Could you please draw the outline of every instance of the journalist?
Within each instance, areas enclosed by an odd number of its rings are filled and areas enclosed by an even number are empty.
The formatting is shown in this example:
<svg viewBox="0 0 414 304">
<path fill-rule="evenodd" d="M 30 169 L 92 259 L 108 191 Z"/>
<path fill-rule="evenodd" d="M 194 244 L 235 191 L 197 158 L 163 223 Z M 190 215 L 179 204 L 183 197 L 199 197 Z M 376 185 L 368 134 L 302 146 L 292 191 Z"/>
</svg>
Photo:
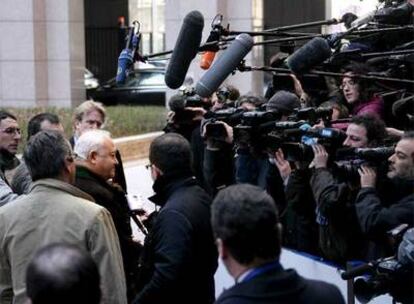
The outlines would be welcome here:
<svg viewBox="0 0 414 304">
<path fill-rule="evenodd" d="M 312 190 L 317 206 L 317 222 L 319 225 L 319 243 L 321 251 L 326 258 L 342 263 L 350 259 L 364 259 L 366 252 L 366 242 L 359 227 L 354 205 L 355 199 L 360 187 L 358 181 L 340 178 L 328 165 L 329 155 L 323 145 L 313 145 L 314 158 L 311 165 L 314 169 L 310 182 Z M 375 147 L 381 144 L 386 135 L 385 124 L 374 116 L 356 116 L 352 120 L 346 131 L 346 138 L 343 143 L 344 147 L 360 148 Z"/>
<path fill-rule="evenodd" d="M 394 154 L 389 159 L 389 169 L 387 174 L 388 178 L 394 180 L 394 184 L 398 185 L 398 191 L 393 191 L 395 200 L 391 202 L 386 202 L 381 199 L 377 193 L 376 188 L 377 175 L 374 169 L 367 166 L 364 166 L 359 169 L 361 188 L 356 199 L 356 212 L 359 224 L 363 233 L 369 238 L 375 241 L 378 246 L 379 253 L 390 254 L 391 252 L 386 237 L 386 232 L 401 224 L 407 224 L 411 227 L 414 226 L 414 132 L 412 131 L 404 134 L 400 141 L 396 145 Z"/>
</svg>

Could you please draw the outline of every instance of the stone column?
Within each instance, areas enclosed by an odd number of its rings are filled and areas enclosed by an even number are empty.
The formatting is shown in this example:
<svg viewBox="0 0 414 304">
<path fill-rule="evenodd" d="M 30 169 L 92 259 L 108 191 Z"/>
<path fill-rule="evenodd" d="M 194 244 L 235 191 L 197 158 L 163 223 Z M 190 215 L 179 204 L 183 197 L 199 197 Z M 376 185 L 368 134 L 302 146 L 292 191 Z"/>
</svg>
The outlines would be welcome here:
<svg viewBox="0 0 414 304">
<path fill-rule="evenodd" d="M 0 12 L 0 35 L 1 39 L 0 52 L 0 106 L 23 107 L 45 106 L 70 107 L 83 101 L 85 97 L 85 90 L 83 82 L 85 61 L 83 0 L 3 0 Z"/>
</svg>

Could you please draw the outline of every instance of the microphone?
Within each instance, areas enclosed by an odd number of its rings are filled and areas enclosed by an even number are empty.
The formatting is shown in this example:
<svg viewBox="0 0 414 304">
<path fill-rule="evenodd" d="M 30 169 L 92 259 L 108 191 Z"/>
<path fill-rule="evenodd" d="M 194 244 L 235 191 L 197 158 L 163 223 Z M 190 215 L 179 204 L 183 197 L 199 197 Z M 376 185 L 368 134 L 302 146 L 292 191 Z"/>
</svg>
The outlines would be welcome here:
<svg viewBox="0 0 414 304">
<path fill-rule="evenodd" d="M 183 83 L 190 64 L 192 60 L 196 55 L 201 41 L 204 24 L 204 19 L 202 14 L 198 11 L 189 12 L 184 19 L 183 24 L 181 28 L 166 71 L 165 78 L 165 82 L 170 89 L 178 89 Z"/>
<path fill-rule="evenodd" d="M 377 11 L 375 10 L 374 10 L 359 17 L 351 23 L 351 27 L 358 27 L 368 23 L 373 20 L 374 17 Z"/>
<path fill-rule="evenodd" d="M 374 269 L 375 265 L 371 263 L 366 263 L 368 264 L 363 264 L 358 266 L 354 268 L 341 273 L 341 277 L 342 279 L 347 280 L 355 278 L 355 277 L 363 275 L 367 273 L 372 273 Z"/>
<path fill-rule="evenodd" d="M 207 50 L 203 53 L 200 63 L 200 67 L 205 70 L 209 69 L 211 65 L 214 60 L 216 54 L 219 50 L 219 48 L 217 44 L 213 45 L 215 46 L 209 46 Z M 220 35 L 222 28 L 221 24 L 223 17 L 222 15 L 217 15 L 213 21 L 212 25 L 212 29 L 206 43 L 211 43 L 209 42 L 217 41 L 220 39 Z"/>
<path fill-rule="evenodd" d="M 202 97 L 208 97 L 212 95 L 218 88 L 221 84 L 228 76 L 239 64 L 242 59 L 249 53 L 253 46 L 253 40 L 251 36 L 244 33 L 237 36 L 234 41 L 230 44 L 226 51 L 222 54 L 215 63 L 203 76 L 198 82 L 195 89 L 197 94 Z"/>
<path fill-rule="evenodd" d="M 315 37 L 300 48 L 287 58 L 287 65 L 292 72 L 296 74 L 302 73 L 321 63 L 330 57 L 332 53 L 331 49 L 326 39 L 319 37 Z"/>
<path fill-rule="evenodd" d="M 406 115 L 409 114 L 414 115 L 414 95 L 412 95 L 405 98 L 396 101 L 392 106 L 392 111 L 393 115 L 397 117 L 401 117 Z"/>
<path fill-rule="evenodd" d="M 354 14 L 350 12 L 346 12 L 342 17 L 341 20 L 344 24 L 347 29 L 351 28 L 352 26 L 352 22 L 353 22 L 359 18 Z"/>
<path fill-rule="evenodd" d="M 133 66 L 135 54 L 140 42 L 141 35 L 137 26 L 139 26 L 138 22 L 134 23 L 134 27 L 130 28 L 127 38 L 126 46 L 121 52 L 118 59 L 118 65 L 116 79 L 116 84 L 124 84 L 127 78 L 130 73 Z"/>
</svg>

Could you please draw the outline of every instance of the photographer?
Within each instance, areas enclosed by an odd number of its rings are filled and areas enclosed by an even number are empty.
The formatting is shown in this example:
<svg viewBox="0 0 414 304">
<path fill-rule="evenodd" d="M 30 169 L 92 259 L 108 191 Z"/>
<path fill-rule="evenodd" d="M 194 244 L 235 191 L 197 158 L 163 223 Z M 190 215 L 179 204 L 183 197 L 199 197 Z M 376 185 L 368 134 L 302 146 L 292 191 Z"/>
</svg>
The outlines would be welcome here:
<svg viewBox="0 0 414 304">
<path fill-rule="evenodd" d="M 325 148 L 321 145 L 313 145 L 314 158 L 310 166 L 315 168 L 314 172 L 311 178 L 311 185 L 317 206 L 317 221 L 319 225 L 320 248 L 325 257 L 338 262 L 344 262 L 350 259 L 360 259 L 365 257 L 365 248 L 366 244 L 359 227 L 354 204 L 356 196 L 360 187 L 357 182 L 350 180 L 340 180 L 328 168 L 328 160 L 329 156 Z M 356 116 L 352 120 L 346 131 L 346 138 L 342 145 L 347 147 L 358 148 L 374 147 L 379 145 L 385 137 L 386 132 L 384 123 L 375 117 L 371 116 Z"/>
<path fill-rule="evenodd" d="M 389 159 L 389 170 L 387 174 L 388 178 L 393 180 L 395 185 L 398 185 L 398 190 L 393 192 L 394 201 L 390 203 L 382 201 L 375 190 L 377 175 L 374 169 L 364 166 L 358 170 L 361 178 L 361 188 L 356 199 L 356 213 L 362 232 L 369 238 L 375 241 L 381 247 L 377 249 L 385 250 L 390 249 L 385 238 L 386 232 L 401 224 L 414 225 L 414 195 L 413 191 L 414 183 L 414 132 L 411 131 L 403 135 L 395 148 L 395 152 Z M 384 252 L 389 255 L 392 252 Z"/>
<path fill-rule="evenodd" d="M 268 155 L 262 151 L 257 151 L 256 147 L 246 146 L 239 146 L 237 150 L 235 168 L 236 166 L 236 183 L 248 183 L 260 186 L 260 187 L 265 188 L 270 184 L 275 184 L 273 180 L 269 182 L 269 180 L 274 174 L 271 172 L 269 177 L 269 171 L 271 167 L 268 159 Z M 287 120 L 288 116 L 293 113 L 294 109 L 300 107 L 300 103 L 299 99 L 295 94 L 285 91 L 279 91 L 273 95 L 266 105 L 266 112 L 274 112 L 280 114 L 280 121 L 284 121 Z"/>
</svg>

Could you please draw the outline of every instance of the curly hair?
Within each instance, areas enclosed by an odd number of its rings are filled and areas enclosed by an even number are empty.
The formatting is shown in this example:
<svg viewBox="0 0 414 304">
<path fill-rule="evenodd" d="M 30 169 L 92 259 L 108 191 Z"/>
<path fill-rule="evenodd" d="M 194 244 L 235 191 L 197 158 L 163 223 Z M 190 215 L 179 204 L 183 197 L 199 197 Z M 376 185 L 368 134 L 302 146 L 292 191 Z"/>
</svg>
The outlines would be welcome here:
<svg viewBox="0 0 414 304">
<path fill-rule="evenodd" d="M 366 129 L 367 138 L 370 146 L 377 146 L 383 144 L 384 140 L 387 136 L 386 127 L 385 123 L 380 119 L 373 115 L 367 114 L 363 115 L 354 116 L 351 121 L 352 124 L 361 125 Z"/>
<path fill-rule="evenodd" d="M 359 78 L 352 78 L 359 86 L 360 102 L 366 102 L 372 99 L 376 92 L 376 88 L 375 87 L 370 80 Z M 371 72 L 371 70 L 368 65 L 360 63 L 354 62 L 344 67 L 341 71 L 343 73 L 350 73 L 354 75 L 366 75 Z M 350 76 L 346 76 L 342 78 L 349 77 Z"/>
</svg>

